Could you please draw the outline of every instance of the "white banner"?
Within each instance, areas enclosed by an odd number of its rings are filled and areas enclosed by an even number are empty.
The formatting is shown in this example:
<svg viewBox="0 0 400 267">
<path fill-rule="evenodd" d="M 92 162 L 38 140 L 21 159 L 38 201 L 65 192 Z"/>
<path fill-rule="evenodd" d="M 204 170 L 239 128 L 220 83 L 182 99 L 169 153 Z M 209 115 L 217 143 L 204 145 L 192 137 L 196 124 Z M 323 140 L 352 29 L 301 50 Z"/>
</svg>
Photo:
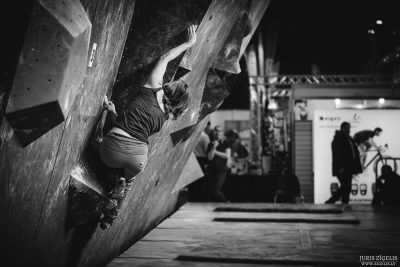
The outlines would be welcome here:
<svg viewBox="0 0 400 267">
<path fill-rule="evenodd" d="M 336 130 L 340 130 L 340 124 L 345 121 L 351 123 L 351 131 L 350 135 L 353 136 L 356 132 L 364 130 L 373 130 L 377 127 L 381 127 L 383 131 L 380 136 L 373 139 L 378 146 L 388 145 L 388 149 L 382 154 L 385 156 L 400 157 L 400 126 L 399 122 L 400 114 L 400 110 L 356 110 L 315 110 L 313 124 L 313 155 L 314 177 L 314 203 L 324 203 L 331 195 L 340 184 L 337 178 L 332 175 L 332 160 L 331 143 Z M 360 174 L 354 177 L 352 184 L 352 191 L 350 195 L 350 203 L 355 203 L 370 204 L 372 200 L 376 176 L 374 168 L 377 154 L 376 149 L 372 148 L 367 154 L 366 164 L 371 161 L 371 164 Z M 391 161 L 387 163 L 394 167 L 394 163 Z M 380 169 L 381 165 L 378 165 L 378 176 L 380 173 Z"/>
</svg>

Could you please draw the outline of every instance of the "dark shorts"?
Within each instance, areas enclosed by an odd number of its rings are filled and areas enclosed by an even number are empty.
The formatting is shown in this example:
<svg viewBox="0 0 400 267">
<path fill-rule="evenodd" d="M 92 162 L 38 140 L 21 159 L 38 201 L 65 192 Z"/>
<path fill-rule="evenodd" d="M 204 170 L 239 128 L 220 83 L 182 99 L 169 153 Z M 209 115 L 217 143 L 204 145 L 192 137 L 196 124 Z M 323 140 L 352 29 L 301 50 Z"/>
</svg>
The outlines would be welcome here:
<svg viewBox="0 0 400 267">
<path fill-rule="evenodd" d="M 110 132 L 109 132 L 104 139 L 100 145 L 99 150 L 100 156 L 104 164 L 110 168 L 123 169 L 125 178 L 129 180 L 133 179 L 136 175 L 144 169 L 147 163 L 148 146 L 147 144 L 132 137 L 129 137 Z"/>
</svg>

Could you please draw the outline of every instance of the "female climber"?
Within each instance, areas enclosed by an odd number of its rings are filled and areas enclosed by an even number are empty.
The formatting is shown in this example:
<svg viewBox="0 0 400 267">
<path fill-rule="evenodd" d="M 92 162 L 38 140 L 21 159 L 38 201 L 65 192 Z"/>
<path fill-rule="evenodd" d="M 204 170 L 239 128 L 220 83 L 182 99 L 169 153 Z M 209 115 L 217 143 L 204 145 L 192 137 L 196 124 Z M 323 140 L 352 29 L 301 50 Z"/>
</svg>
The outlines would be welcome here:
<svg viewBox="0 0 400 267">
<path fill-rule="evenodd" d="M 123 200 L 131 188 L 136 175 L 144 169 L 147 162 L 148 144 L 148 137 L 161 129 L 165 121 L 170 118 L 175 119 L 179 117 L 189 105 L 189 91 L 188 86 L 183 80 L 177 80 L 163 85 L 163 78 L 168 63 L 190 47 L 196 42 L 196 26 L 193 25 L 188 28 L 188 41 L 170 50 L 158 60 L 146 82 L 131 101 L 127 103 L 125 109 L 117 116 L 114 104 L 110 101 L 106 101 L 105 108 L 113 114 L 116 118 L 112 128 L 99 145 L 99 151 L 100 157 L 104 164 L 111 169 L 123 169 L 123 177 L 114 177 L 115 181 L 115 186 L 109 194 L 110 204 L 103 210 L 103 216 L 100 220 L 100 225 L 103 230 L 112 225 L 119 212 Z"/>
</svg>

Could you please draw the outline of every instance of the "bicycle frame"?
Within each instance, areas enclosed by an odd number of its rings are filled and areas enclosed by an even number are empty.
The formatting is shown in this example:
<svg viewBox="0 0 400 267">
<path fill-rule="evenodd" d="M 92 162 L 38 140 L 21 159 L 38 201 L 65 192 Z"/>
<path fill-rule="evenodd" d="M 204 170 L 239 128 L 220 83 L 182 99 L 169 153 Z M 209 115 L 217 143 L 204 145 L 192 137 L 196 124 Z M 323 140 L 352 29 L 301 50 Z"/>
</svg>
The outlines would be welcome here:
<svg viewBox="0 0 400 267">
<path fill-rule="evenodd" d="M 374 156 L 374 157 L 362 168 L 367 169 L 368 166 L 375 161 L 376 158 L 379 157 L 379 160 L 383 160 L 385 158 L 389 158 L 387 157 L 382 156 L 381 152 L 379 151 L 381 150 L 370 150 L 369 152 L 377 151 L 377 152 Z"/>
</svg>

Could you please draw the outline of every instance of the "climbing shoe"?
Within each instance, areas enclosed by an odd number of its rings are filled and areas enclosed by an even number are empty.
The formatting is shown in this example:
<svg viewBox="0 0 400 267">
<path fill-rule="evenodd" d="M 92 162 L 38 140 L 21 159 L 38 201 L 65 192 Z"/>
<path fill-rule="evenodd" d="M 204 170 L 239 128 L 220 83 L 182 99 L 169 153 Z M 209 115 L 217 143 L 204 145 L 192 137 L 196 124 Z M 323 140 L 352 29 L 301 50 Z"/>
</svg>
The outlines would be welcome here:
<svg viewBox="0 0 400 267">
<path fill-rule="evenodd" d="M 100 221 L 100 228 L 104 230 L 105 230 L 112 226 L 114 220 L 115 219 L 108 216 L 104 215 L 100 220 L 99 223 Z"/>
<path fill-rule="evenodd" d="M 117 217 L 119 213 L 119 209 L 117 208 L 118 204 L 118 200 L 114 199 L 110 199 L 103 209 L 103 217 L 99 219 L 101 229 L 106 229 L 112 226 L 113 222 Z"/>
<path fill-rule="evenodd" d="M 125 193 L 126 183 L 125 178 L 121 177 L 120 177 L 115 187 L 112 191 L 109 196 L 112 198 L 117 199 L 121 199 L 123 198 Z"/>
</svg>

